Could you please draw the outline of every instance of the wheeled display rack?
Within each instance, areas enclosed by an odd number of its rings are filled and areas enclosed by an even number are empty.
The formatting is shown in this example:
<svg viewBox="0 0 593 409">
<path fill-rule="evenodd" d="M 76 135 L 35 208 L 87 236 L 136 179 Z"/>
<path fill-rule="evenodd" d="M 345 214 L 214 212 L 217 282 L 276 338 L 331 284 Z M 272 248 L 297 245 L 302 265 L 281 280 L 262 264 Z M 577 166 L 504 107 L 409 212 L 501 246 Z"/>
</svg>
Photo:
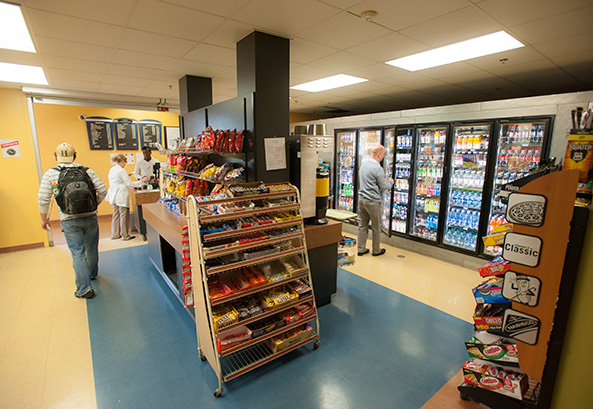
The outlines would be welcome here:
<svg viewBox="0 0 593 409">
<path fill-rule="evenodd" d="M 315 350 L 319 345 L 319 324 L 307 254 L 303 222 L 300 212 L 300 197 L 297 188 L 287 183 L 265 185 L 268 193 L 226 198 L 217 200 L 199 201 L 193 196 L 188 197 L 187 203 L 196 325 L 200 358 L 209 362 L 219 381 L 218 389 L 214 392 L 214 397 L 221 397 L 223 390 L 222 383 L 233 379 L 313 341 Z M 213 309 L 245 298 L 262 296 L 270 290 L 285 287 L 297 280 L 311 288 L 310 293 L 280 303 L 255 315 L 240 319 L 227 325 L 213 322 Z M 280 261 L 290 261 L 299 266 L 285 277 L 266 282 L 226 295 L 214 297 L 210 294 L 211 284 L 244 268 L 255 267 L 264 268 Z M 296 307 L 307 306 L 313 306 L 299 319 L 274 328 L 252 339 L 248 339 L 223 350 L 219 348 L 221 339 L 232 334 L 241 326 L 263 324 L 265 320 Z M 236 222 L 236 228 L 220 231 L 208 231 L 207 227 L 229 221 L 250 217 L 259 217 L 267 215 L 265 223 L 254 222 L 249 226 Z M 271 342 L 274 338 L 303 326 L 307 326 L 301 337 L 294 337 L 275 352 Z M 233 207 L 238 210 L 217 214 L 210 212 L 215 207 Z M 226 257 L 225 263 L 212 265 L 209 261 L 221 257 Z M 283 220 L 275 216 L 283 213 L 293 216 Z M 274 251 L 261 251 L 274 247 Z"/>
</svg>

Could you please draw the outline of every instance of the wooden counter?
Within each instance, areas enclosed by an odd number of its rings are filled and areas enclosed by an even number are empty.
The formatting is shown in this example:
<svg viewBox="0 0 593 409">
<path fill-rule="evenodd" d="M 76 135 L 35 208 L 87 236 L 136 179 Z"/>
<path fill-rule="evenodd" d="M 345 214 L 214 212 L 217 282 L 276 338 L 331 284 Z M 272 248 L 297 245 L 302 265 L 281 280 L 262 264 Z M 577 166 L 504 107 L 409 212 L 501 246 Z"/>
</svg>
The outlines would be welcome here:
<svg viewBox="0 0 593 409">
<path fill-rule="evenodd" d="M 328 219 L 328 223 L 321 225 L 305 225 L 305 235 L 307 247 L 308 249 L 312 249 L 325 246 L 331 244 L 340 242 L 342 235 L 342 223 L 335 220 Z"/>
<path fill-rule="evenodd" d="M 187 225 L 188 221 L 186 217 L 177 215 L 167 209 L 160 203 L 143 204 L 143 214 L 145 221 L 165 239 L 178 253 L 182 254 L 182 230 L 183 226 Z"/>
</svg>

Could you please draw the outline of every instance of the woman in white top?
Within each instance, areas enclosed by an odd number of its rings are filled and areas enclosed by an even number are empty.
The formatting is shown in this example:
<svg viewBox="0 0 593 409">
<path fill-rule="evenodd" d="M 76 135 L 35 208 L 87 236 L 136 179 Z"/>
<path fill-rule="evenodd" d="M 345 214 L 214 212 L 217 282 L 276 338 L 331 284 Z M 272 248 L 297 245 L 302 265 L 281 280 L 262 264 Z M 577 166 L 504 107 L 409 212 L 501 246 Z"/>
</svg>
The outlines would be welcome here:
<svg viewBox="0 0 593 409">
<path fill-rule="evenodd" d="M 113 207 L 112 228 L 112 239 L 117 239 L 121 238 L 125 241 L 130 240 L 136 237 L 129 234 L 129 188 L 132 183 L 128 174 L 124 167 L 125 167 L 127 160 L 124 154 L 118 154 L 113 157 L 112 161 L 115 165 L 111 169 L 108 176 L 109 183 L 109 187 L 106 199 Z"/>
</svg>

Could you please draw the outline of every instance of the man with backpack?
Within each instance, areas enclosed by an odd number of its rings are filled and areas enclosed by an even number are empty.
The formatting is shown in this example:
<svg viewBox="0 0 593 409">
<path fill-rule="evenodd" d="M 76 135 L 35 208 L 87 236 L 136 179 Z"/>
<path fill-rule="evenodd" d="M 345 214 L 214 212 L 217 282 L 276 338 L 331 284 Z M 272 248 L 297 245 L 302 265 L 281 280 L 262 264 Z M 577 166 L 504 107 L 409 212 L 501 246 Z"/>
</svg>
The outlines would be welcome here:
<svg viewBox="0 0 593 409">
<path fill-rule="evenodd" d="M 54 155 L 58 163 L 57 167 L 49 169 L 42 177 L 38 194 L 38 202 L 42 229 L 49 231 L 50 227 L 48 214 L 51 201 L 53 195 L 59 207 L 61 226 L 68 246 L 72 255 L 76 286 L 75 296 L 79 298 L 93 298 L 96 294 L 90 282 L 98 276 L 98 249 L 99 233 L 96 210 L 98 206 L 106 196 L 107 190 L 104 184 L 94 171 L 74 162 L 76 155 L 74 147 L 67 143 L 61 143 L 56 149 Z"/>
</svg>

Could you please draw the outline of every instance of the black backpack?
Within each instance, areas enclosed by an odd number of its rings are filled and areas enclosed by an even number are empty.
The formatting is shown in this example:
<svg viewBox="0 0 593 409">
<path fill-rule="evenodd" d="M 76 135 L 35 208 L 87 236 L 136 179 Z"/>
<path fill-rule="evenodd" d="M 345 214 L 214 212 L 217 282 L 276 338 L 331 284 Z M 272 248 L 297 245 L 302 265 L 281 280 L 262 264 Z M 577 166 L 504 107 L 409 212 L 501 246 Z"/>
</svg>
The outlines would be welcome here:
<svg viewBox="0 0 593 409">
<path fill-rule="evenodd" d="M 93 183 L 87 172 L 87 168 L 82 166 L 68 167 L 58 167 L 54 168 L 60 172 L 58 179 L 57 186 L 53 187 L 54 196 L 58 205 L 63 213 L 71 215 L 93 212 L 97 209 L 96 191 Z"/>
</svg>

